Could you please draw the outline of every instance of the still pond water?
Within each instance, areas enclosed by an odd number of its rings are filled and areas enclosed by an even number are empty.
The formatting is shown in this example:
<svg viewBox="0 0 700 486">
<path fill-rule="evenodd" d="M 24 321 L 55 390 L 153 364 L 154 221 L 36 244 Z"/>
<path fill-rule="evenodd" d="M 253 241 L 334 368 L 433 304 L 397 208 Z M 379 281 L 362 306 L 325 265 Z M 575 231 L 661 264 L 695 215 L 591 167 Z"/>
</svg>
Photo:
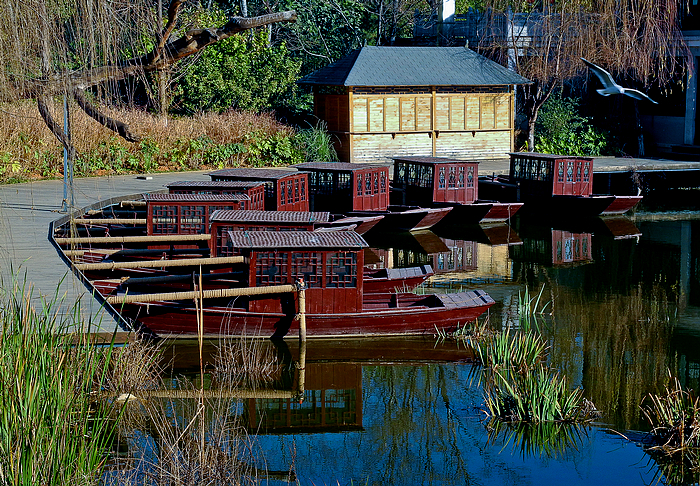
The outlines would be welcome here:
<svg viewBox="0 0 700 486">
<path fill-rule="evenodd" d="M 433 338 L 340 342 L 310 342 L 307 347 L 304 401 L 273 398 L 244 400 L 235 411 L 251 431 L 256 456 L 270 474 L 268 484 L 287 484 L 281 479 L 291 470 L 300 485 L 455 485 L 459 484 L 490 485 L 523 484 L 641 485 L 663 480 L 657 463 L 644 452 L 640 442 L 646 428 L 638 407 L 646 395 L 662 391 L 670 371 L 688 388 L 700 389 L 700 220 L 695 212 L 673 217 L 664 214 L 597 220 L 575 225 L 538 224 L 516 220 L 511 226 L 481 227 L 389 236 L 366 235 L 372 250 L 366 257 L 377 265 L 400 266 L 431 264 L 437 273 L 424 287 L 426 292 L 443 292 L 476 287 L 485 289 L 498 303 L 490 310 L 490 323 L 498 328 L 516 323 L 518 298 L 527 288 L 532 295 L 542 291 L 540 302 L 548 305 L 539 327 L 550 343 L 550 364 L 562 372 L 573 386 L 581 387 L 603 415 L 594 425 L 581 428 L 566 427 L 524 431 L 506 426 L 494 430 L 485 423 L 478 367 L 470 363 L 471 353 L 453 341 L 438 342 Z M 293 361 L 298 355 L 298 346 L 293 337 L 275 351 Z"/>
</svg>

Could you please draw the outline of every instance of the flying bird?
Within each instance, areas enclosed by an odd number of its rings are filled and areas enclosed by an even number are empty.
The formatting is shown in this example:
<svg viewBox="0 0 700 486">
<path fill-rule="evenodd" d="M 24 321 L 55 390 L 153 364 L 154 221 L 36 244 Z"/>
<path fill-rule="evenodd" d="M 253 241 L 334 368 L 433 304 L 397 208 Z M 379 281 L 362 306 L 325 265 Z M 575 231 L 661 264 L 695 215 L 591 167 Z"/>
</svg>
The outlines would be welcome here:
<svg viewBox="0 0 700 486">
<path fill-rule="evenodd" d="M 616 83 L 609 72 L 585 59 L 581 58 L 582 61 L 589 67 L 602 83 L 604 87 L 603 89 L 597 89 L 598 93 L 604 96 L 619 94 L 626 95 L 638 100 L 647 100 L 657 105 L 658 103 L 645 94 L 637 90 L 623 87 Z"/>
</svg>

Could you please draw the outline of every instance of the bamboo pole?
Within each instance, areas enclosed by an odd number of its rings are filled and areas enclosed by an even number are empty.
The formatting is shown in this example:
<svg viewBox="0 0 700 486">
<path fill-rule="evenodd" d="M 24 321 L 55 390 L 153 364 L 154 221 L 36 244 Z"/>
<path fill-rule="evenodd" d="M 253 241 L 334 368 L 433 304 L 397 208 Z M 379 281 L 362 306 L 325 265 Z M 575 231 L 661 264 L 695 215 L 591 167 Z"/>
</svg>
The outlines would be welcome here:
<svg viewBox="0 0 700 486">
<path fill-rule="evenodd" d="M 79 218 L 73 220 L 77 224 L 87 225 L 94 224 L 134 224 L 143 225 L 147 224 L 147 220 L 144 218 Z"/>
<path fill-rule="evenodd" d="M 268 390 L 250 389 L 212 390 L 203 390 L 198 389 L 188 390 L 180 390 L 176 389 L 168 390 L 151 390 L 145 389 L 138 391 L 138 395 L 130 394 L 124 394 L 116 398 L 121 401 L 146 399 L 151 398 L 194 399 L 199 399 L 202 395 L 206 398 L 235 398 L 248 399 L 252 398 L 269 399 L 294 399 L 297 391 L 289 390 L 276 390 L 272 389 Z M 106 397 L 114 397 L 114 392 L 103 392 L 102 395 Z"/>
<path fill-rule="evenodd" d="M 54 239 L 57 244 L 100 244 L 111 243 L 115 244 L 128 243 L 148 243 L 202 241 L 208 241 L 212 238 L 210 234 L 181 235 L 175 234 L 170 235 L 155 235 L 133 236 L 97 237 L 82 237 L 66 238 L 60 237 Z"/>
<path fill-rule="evenodd" d="M 69 257 L 76 256 L 82 256 L 88 253 L 103 254 L 108 255 L 119 254 L 120 256 L 135 255 L 161 255 L 165 253 L 169 255 L 176 255 L 199 254 L 210 252 L 208 247 L 206 248 L 172 249 L 120 249 L 116 248 L 108 249 L 99 248 L 91 250 L 87 250 L 83 249 L 79 250 L 64 250 L 63 254 Z"/>
<path fill-rule="evenodd" d="M 162 293 L 125 295 L 113 296 L 106 299 L 109 304 L 122 304 L 138 302 L 142 303 L 161 301 L 192 300 L 196 298 L 206 299 L 213 298 L 222 298 L 242 296 L 261 295 L 297 292 L 297 284 L 289 284 L 287 285 L 282 285 L 262 287 L 250 287 L 206 290 L 201 292 L 197 291 L 172 292 Z"/>
<path fill-rule="evenodd" d="M 149 260 L 139 261 L 117 262 L 82 263 L 73 265 L 77 270 L 84 271 L 111 270 L 122 269 L 151 268 L 178 267 L 205 265 L 233 264 L 242 263 L 247 263 L 247 258 L 242 256 L 234 256 L 230 257 L 196 258 L 169 260 Z"/>
<path fill-rule="evenodd" d="M 120 202 L 120 207 L 124 208 L 128 206 L 133 207 L 146 207 L 146 201 L 132 200 L 125 200 Z"/>
<path fill-rule="evenodd" d="M 176 275 L 164 275 L 148 277 L 125 277 L 118 279 L 99 279 L 100 282 L 108 282 L 112 281 L 127 285 L 162 283 L 192 280 L 193 276 L 190 272 L 186 274 Z M 241 277 L 241 272 L 226 272 L 224 273 L 217 273 L 203 274 L 202 277 L 205 281 L 215 279 L 226 279 L 232 277 Z M 199 278 L 198 277 L 195 273 L 195 278 Z"/>
</svg>

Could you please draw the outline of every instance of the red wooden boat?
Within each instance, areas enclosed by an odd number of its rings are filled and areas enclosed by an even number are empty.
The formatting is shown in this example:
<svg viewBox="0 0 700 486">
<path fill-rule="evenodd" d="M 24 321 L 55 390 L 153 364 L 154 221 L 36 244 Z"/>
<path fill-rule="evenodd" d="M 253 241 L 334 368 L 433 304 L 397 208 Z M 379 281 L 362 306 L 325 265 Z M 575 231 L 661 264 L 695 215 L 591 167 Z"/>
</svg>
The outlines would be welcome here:
<svg viewBox="0 0 700 486">
<path fill-rule="evenodd" d="M 381 220 L 376 221 L 376 230 L 389 231 L 416 231 L 431 228 L 449 213 L 450 208 L 435 208 L 401 204 L 397 205 L 389 205 L 389 166 L 385 164 L 351 163 L 340 162 L 313 162 L 294 165 L 296 170 L 309 174 L 309 191 L 310 205 L 312 209 L 344 214 L 349 217 L 369 217 L 384 216 Z"/>
<path fill-rule="evenodd" d="M 450 212 L 441 220 L 440 225 L 456 225 L 461 226 L 470 224 L 504 222 L 510 219 L 522 207 L 522 203 L 514 202 L 501 202 L 494 200 L 483 200 L 479 198 L 478 173 L 478 162 L 441 157 L 394 157 L 394 173 L 390 199 L 393 204 L 406 204 L 424 207 L 433 207 L 451 208 Z"/>
<path fill-rule="evenodd" d="M 568 217 L 590 217 L 609 214 L 621 214 L 630 210 L 641 200 L 641 196 L 593 195 L 592 181 L 593 159 L 589 157 L 555 155 L 523 152 L 510 154 L 510 172 L 508 176 L 479 177 L 479 190 L 484 197 L 501 201 L 514 201 L 524 203 L 523 211 L 536 213 L 543 216 Z"/>
<path fill-rule="evenodd" d="M 484 292 L 478 290 L 442 295 L 419 295 L 406 292 L 374 293 L 365 291 L 363 275 L 363 249 L 367 246 L 361 236 L 351 231 L 318 233 L 298 231 L 282 232 L 254 231 L 228 231 L 232 247 L 245 261 L 241 286 L 255 288 L 288 284 L 302 279 L 306 284 L 306 319 L 308 336 L 363 336 L 405 334 L 433 334 L 437 329 L 454 330 L 459 325 L 474 320 L 495 302 Z M 290 294 L 268 294 L 229 298 L 208 298 L 202 310 L 204 332 L 209 335 L 241 334 L 282 337 L 298 330 L 296 302 Z M 197 331 L 196 310 L 191 300 L 159 300 L 139 292 L 150 291 L 147 285 L 119 286 L 108 300 L 136 328 L 149 331 L 160 336 L 181 335 L 195 335 Z M 124 302 L 124 295 L 131 295 L 134 302 Z"/>
<path fill-rule="evenodd" d="M 307 190 L 308 184 L 308 175 L 287 169 L 229 168 L 215 171 L 208 174 L 212 181 L 241 181 L 256 182 L 261 181 L 265 183 L 265 196 L 264 209 L 282 211 L 309 211 L 309 203 Z"/>
</svg>

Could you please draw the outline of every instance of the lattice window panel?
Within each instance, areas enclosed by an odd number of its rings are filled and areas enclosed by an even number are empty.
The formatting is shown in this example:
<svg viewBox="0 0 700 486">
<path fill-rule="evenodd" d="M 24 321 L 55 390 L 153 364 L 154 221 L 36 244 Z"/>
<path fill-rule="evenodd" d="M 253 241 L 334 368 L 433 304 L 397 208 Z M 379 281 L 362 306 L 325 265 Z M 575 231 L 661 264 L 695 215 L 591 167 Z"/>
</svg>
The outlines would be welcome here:
<svg viewBox="0 0 700 486">
<path fill-rule="evenodd" d="M 285 205 L 286 197 L 286 185 L 285 181 L 281 181 L 279 185 L 280 190 L 279 195 L 279 203 L 280 207 Z"/>
<path fill-rule="evenodd" d="M 231 225 L 224 225 L 222 226 L 218 226 L 216 232 L 216 236 L 215 246 L 216 256 L 232 256 L 235 254 L 235 250 L 233 248 L 229 243 L 227 232 L 231 230 L 238 230 L 242 228 L 236 228 Z"/>
<path fill-rule="evenodd" d="M 165 206 L 155 205 L 152 210 L 153 234 L 177 234 L 177 206 Z"/>
<path fill-rule="evenodd" d="M 293 204 L 294 202 L 293 181 L 289 180 L 288 182 L 287 180 L 287 190 L 286 188 L 287 196 L 287 204 Z"/>
<path fill-rule="evenodd" d="M 299 252 L 297 253 L 292 253 L 291 262 L 291 274 L 293 280 L 303 279 L 308 288 L 314 287 L 318 288 L 322 287 L 323 269 L 322 258 L 322 254 L 317 252 Z"/>
<path fill-rule="evenodd" d="M 204 206 L 180 206 L 180 234 L 201 234 L 205 232 L 205 216 L 207 208 Z"/>
<path fill-rule="evenodd" d="M 353 252 L 337 252 L 327 254 L 326 271 L 326 288 L 352 288 L 357 287 L 357 254 Z"/>
<path fill-rule="evenodd" d="M 363 178 L 362 174 L 358 174 L 357 177 L 357 185 L 356 183 L 357 196 L 362 196 L 363 194 L 363 183 L 362 185 Z"/>
<path fill-rule="evenodd" d="M 256 259 L 256 286 L 264 286 L 286 284 L 288 283 L 288 253 L 262 252 L 257 254 Z"/>
</svg>

